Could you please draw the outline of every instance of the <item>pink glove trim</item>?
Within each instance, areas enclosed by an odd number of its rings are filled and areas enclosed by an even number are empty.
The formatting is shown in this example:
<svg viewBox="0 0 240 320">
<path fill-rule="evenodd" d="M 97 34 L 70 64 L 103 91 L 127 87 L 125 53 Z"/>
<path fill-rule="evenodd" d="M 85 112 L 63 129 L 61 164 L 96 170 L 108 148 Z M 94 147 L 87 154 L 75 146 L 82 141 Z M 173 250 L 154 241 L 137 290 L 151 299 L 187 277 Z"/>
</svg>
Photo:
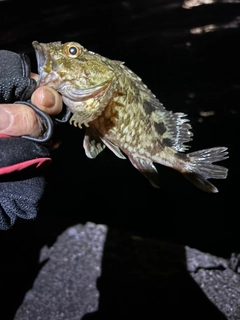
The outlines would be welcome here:
<svg viewBox="0 0 240 320">
<path fill-rule="evenodd" d="M 36 158 L 38 159 L 33 159 L 15 164 L 5 167 L 0 168 L 0 175 L 8 174 L 16 171 L 20 171 L 30 167 L 32 167 L 32 169 L 37 169 L 42 168 L 49 165 L 52 161 L 52 159 L 50 158 Z"/>
<path fill-rule="evenodd" d="M 10 138 L 11 136 L 4 134 L 0 134 L 0 138 Z"/>
</svg>

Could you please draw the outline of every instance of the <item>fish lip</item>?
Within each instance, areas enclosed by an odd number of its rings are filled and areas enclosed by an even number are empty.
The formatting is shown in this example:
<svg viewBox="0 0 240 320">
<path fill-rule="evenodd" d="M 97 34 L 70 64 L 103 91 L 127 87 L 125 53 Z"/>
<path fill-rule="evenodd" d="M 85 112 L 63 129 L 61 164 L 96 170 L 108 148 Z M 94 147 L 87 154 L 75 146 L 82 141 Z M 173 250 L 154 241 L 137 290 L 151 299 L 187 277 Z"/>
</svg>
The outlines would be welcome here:
<svg viewBox="0 0 240 320">
<path fill-rule="evenodd" d="M 60 88 L 60 92 L 61 92 L 62 96 L 65 96 L 65 92 L 67 92 L 67 94 L 66 98 L 68 98 L 73 101 L 85 101 L 91 98 L 95 98 L 100 92 L 107 90 L 107 89 L 111 83 L 111 80 L 108 80 L 103 83 L 99 85 L 93 86 L 86 89 L 86 88 L 74 90 L 74 89 L 71 83 L 68 85 L 65 84 L 65 90 L 63 91 L 61 91 L 62 88 Z"/>
<path fill-rule="evenodd" d="M 42 75 L 41 77 L 43 70 L 43 66 L 45 65 L 47 57 L 43 47 L 38 41 L 33 41 L 32 44 L 33 48 L 34 48 L 37 61 L 38 71 L 39 77 L 37 83 L 37 85 L 38 87 L 41 81 Z"/>
</svg>

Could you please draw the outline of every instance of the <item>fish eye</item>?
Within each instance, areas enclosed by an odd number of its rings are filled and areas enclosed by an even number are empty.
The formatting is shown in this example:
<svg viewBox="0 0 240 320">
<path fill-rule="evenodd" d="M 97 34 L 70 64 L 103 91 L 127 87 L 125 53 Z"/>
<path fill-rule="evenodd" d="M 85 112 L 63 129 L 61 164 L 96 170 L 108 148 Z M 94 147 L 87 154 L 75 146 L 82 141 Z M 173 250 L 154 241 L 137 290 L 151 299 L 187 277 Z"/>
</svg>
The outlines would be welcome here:
<svg viewBox="0 0 240 320">
<path fill-rule="evenodd" d="M 67 56 L 72 58 L 76 58 L 81 54 L 83 50 L 81 46 L 77 44 L 70 43 L 68 44 L 64 47 L 64 52 Z"/>
</svg>

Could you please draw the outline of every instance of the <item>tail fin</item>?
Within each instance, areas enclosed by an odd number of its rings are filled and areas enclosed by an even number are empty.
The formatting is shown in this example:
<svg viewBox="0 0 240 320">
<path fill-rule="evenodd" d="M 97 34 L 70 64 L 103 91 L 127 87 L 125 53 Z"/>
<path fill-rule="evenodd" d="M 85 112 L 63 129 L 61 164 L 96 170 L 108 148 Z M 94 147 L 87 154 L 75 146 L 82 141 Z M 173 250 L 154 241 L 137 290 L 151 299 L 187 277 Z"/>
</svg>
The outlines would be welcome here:
<svg viewBox="0 0 240 320">
<path fill-rule="evenodd" d="M 228 152 L 226 147 L 218 147 L 214 148 L 206 149 L 187 154 L 190 161 L 189 166 L 189 171 L 184 173 L 183 172 L 184 177 L 191 181 L 195 186 L 206 192 L 217 193 L 218 189 L 214 185 L 210 183 L 207 179 L 225 179 L 228 173 L 228 169 L 222 166 L 217 165 L 213 165 L 212 163 L 224 160 L 228 158 Z"/>
</svg>

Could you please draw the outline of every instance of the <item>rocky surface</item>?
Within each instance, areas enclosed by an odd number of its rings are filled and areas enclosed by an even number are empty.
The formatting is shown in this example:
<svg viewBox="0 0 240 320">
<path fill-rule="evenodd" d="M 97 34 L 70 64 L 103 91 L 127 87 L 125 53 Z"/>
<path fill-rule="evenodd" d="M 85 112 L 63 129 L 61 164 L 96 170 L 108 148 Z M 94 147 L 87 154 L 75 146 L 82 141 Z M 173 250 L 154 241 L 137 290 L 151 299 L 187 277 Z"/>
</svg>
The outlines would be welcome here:
<svg viewBox="0 0 240 320">
<path fill-rule="evenodd" d="M 110 230 L 104 225 L 98 225 L 89 222 L 84 225 L 76 225 L 69 228 L 60 235 L 52 246 L 41 248 L 39 260 L 42 266 L 31 288 L 25 295 L 22 303 L 16 313 L 14 320 L 29 320 L 36 319 L 50 320 L 67 319 L 71 320 L 88 319 L 137 319 L 141 316 L 169 319 L 177 317 L 184 317 L 184 319 L 203 319 L 204 317 L 214 319 L 227 319 L 232 320 L 239 319 L 240 291 L 240 275 L 229 267 L 229 260 L 222 258 L 191 248 L 139 237 L 135 237 L 128 233 Z"/>
</svg>

